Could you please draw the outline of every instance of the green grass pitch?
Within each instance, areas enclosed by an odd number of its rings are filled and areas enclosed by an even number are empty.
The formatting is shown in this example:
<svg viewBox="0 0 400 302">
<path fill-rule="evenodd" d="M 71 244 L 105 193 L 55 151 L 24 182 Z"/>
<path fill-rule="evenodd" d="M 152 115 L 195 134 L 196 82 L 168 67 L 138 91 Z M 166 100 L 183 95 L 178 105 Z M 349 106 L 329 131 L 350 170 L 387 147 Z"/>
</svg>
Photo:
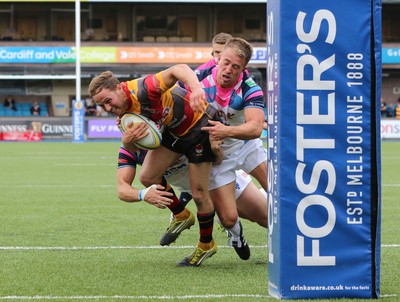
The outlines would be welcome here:
<svg viewBox="0 0 400 302">
<path fill-rule="evenodd" d="M 160 247 L 158 242 L 168 223 L 170 212 L 152 207 L 146 203 L 127 204 L 118 200 L 116 193 L 116 176 L 117 157 L 120 144 L 116 142 L 102 142 L 78 144 L 67 142 L 44 142 L 40 143 L 0 143 L 0 300 L 9 301 L 236 301 L 275 301 L 267 293 L 267 234 L 265 229 L 247 221 L 243 223 L 253 253 L 249 261 L 241 261 L 232 248 L 226 247 L 227 237 L 215 227 L 214 235 L 219 246 L 218 253 L 198 268 L 181 268 L 176 266 L 177 262 L 192 252 L 198 238 L 197 224 L 188 231 L 184 232 L 175 244 L 170 247 Z M 382 142 L 382 233 L 381 292 L 383 301 L 398 301 L 400 297 L 400 201 L 400 142 Z M 355 299 L 344 299 L 340 301 L 363 301 Z M 194 205 L 192 201 L 188 206 L 194 211 Z"/>
</svg>

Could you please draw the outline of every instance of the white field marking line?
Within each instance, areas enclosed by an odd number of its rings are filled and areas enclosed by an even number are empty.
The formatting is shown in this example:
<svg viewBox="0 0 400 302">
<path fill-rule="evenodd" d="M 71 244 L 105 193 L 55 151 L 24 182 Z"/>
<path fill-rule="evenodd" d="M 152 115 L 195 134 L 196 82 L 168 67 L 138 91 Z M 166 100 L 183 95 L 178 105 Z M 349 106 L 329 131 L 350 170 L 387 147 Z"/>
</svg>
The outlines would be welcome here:
<svg viewBox="0 0 400 302">
<path fill-rule="evenodd" d="M 71 188 L 76 187 L 87 187 L 87 184 L 0 184 L 0 187 L 15 188 L 38 188 L 61 187 Z M 107 188 L 111 187 L 115 187 L 117 185 L 109 184 L 90 184 L 91 188 L 96 187 L 107 187 Z"/>
<path fill-rule="evenodd" d="M 390 248 L 393 247 L 397 248 L 400 247 L 400 244 L 384 244 L 380 246 L 382 247 L 386 247 Z"/>
<path fill-rule="evenodd" d="M 125 296 L 121 295 L 107 296 L 37 296 L 0 296 L 0 300 L 48 300 L 65 299 L 72 300 L 95 299 L 133 299 L 142 300 L 155 299 L 160 300 L 181 299 L 185 300 L 194 299 L 212 299 L 221 298 L 221 299 L 230 297 L 233 298 L 257 298 L 272 299 L 276 300 L 277 299 L 269 295 L 251 294 L 216 294 L 212 295 L 195 295 L 173 296 L 168 295 L 160 296 L 147 296 L 143 295 L 135 296 Z M 379 297 L 384 298 L 398 297 L 398 294 L 387 294 Z"/>
<path fill-rule="evenodd" d="M 96 162 L 92 163 L 74 163 L 66 164 L 68 163 L 56 164 L 52 165 L 55 166 L 60 167 L 63 166 L 75 166 L 79 167 L 90 166 L 117 166 L 114 164 L 109 163 L 111 164 L 95 163 Z"/>
<path fill-rule="evenodd" d="M 120 295 L 108 296 L 1 296 L 0 300 L 47 300 L 66 299 L 71 300 L 94 299 L 134 299 L 143 300 L 154 299 L 161 300 L 180 299 L 184 300 L 193 299 L 205 299 L 226 298 L 230 297 L 235 298 L 265 298 L 276 299 L 268 295 L 250 294 L 217 294 L 213 295 L 196 295 L 174 296 L 165 295 L 163 296 L 147 296 L 143 295 L 135 296 L 124 296 Z"/>
<path fill-rule="evenodd" d="M 400 295 L 396 294 L 384 294 L 386 295 L 382 295 L 379 297 L 384 298 L 397 297 Z"/>
<path fill-rule="evenodd" d="M 8 156 L 0 157 L 0 160 L 12 160 L 19 159 L 17 160 L 25 159 L 29 160 L 36 159 L 41 159 L 48 160 L 53 159 L 60 160 L 58 159 L 67 160 L 77 160 L 89 159 L 93 160 L 112 159 L 116 159 L 116 157 L 114 156 L 103 156 L 99 155 L 93 156 L 87 154 L 87 153 L 85 154 L 73 154 L 76 156 L 63 156 L 61 153 L 60 156 L 59 156 L 52 154 L 40 156 L 31 155 L 27 156 L 23 156 L 23 155 L 16 157 L 12 156 Z"/>
<path fill-rule="evenodd" d="M 98 250 L 133 249 L 190 249 L 194 247 L 192 246 L 134 246 L 104 246 L 80 247 L 76 246 L 68 247 L 57 246 L 53 247 L 44 247 L 36 246 L 38 247 L 31 246 L 33 247 L 5 246 L 0 246 L 0 251 L 44 251 L 51 250 L 55 251 L 56 250 L 60 251 L 79 250 Z M 384 244 L 380 246 L 383 248 L 400 248 L 400 244 Z M 269 247 L 266 245 L 248 245 L 252 248 L 260 248 L 260 249 Z M 230 249 L 232 247 L 226 246 L 218 246 L 218 248 L 226 248 Z"/>
<path fill-rule="evenodd" d="M 9 188 L 10 187 L 22 187 L 26 188 L 33 187 L 37 188 L 38 187 L 85 187 L 88 185 L 74 184 L 25 184 L 8 184 L 0 183 L 0 187 L 5 187 Z M 115 184 L 93 184 L 92 187 L 115 187 Z M 388 187 L 400 187 L 400 184 L 385 184 L 381 186 Z"/>
<path fill-rule="evenodd" d="M 74 184 L 25 184 L 8 184 L 0 183 L 0 187 L 5 187 L 9 188 L 10 187 L 25 187 L 23 188 L 30 187 L 79 187 L 85 187 L 88 185 Z M 95 184 L 90 186 L 95 187 L 97 186 L 100 187 L 115 187 L 115 185 L 113 184 Z M 388 187 L 400 187 L 400 184 L 385 184 L 381 186 Z"/>
<path fill-rule="evenodd" d="M 17 247 L 19 246 L 11 247 L 6 246 L 2 247 L 0 245 L 0 250 L 7 251 L 35 251 L 58 250 L 64 251 L 73 250 L 101 250 L 124 249 L 192 249 L 194 246 L 163 246 L 165 247 L 159 246 L 111 246 L 77 247 L 78 246 L 72 247 L 39 247 L 41 246 L 35 247 Z M 252 248 L 267 248 L 267 245 L 248 245 Z M 230 248 L 232 247 L 226 246 L 218 246 L 218 248 Z"/>
</svg>

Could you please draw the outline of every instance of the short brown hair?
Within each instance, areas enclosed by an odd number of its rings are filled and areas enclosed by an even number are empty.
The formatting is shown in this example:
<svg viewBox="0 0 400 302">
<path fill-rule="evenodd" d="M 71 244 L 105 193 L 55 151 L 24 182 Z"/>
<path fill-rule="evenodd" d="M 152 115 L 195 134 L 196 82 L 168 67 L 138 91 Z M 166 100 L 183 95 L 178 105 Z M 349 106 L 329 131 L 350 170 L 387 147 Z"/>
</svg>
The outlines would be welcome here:
<svg viewBox="0 0 400 302">
<path fill-rule="evenodd" d="M 105 71 L 100 74 L 91 80 L 88 90 L 90 96 L 92 97 L 98 93 L 103 89 L 116 90 L 116 87 L 120 82 L 114 75 L 111 71 Z"/>
<path fill-rule="evenodd" d="M 246 67 L 251 58 L 253 53 L 253 48 L 250 43 L 245 40 L 241 38 L 234 37 L 234 38 L 229 39 L 225 44 L 225 45 L 224 49 L 231 48 L 233 49 L 236 54 L 237 55 L 242 58 L 245 59 L 245 65 Z"/>
<path fill-rule="evenodd" d="M 228 40 L 232 38 L 232 35 L 231 35 L 227 33 L 222 32 L 214 36 L 212 40 L 212 44 L 219 44 L 224 45 Z"/>
</svg>

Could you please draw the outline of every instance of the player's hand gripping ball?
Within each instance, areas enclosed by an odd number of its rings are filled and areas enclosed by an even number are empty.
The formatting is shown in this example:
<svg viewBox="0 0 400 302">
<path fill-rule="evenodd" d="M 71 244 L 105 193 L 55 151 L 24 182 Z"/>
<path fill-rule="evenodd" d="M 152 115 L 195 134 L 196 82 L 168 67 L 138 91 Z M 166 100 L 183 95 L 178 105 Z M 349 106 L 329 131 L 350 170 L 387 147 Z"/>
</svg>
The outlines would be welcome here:
<svg viewBox="0 0 400 302">
<path fill-rule="evenodd" d="M 148 133 L 145 137 L 135 142 L 136 146 L 142 149 L 152 150 L 159 147 L 162 139 L 161 134 L 155 122 L 141 115 L 133 113 L 128 112 L 123 115 L 120 121 L 120 128 L 123 134 L 125 132 L 126 128 L 131 121 L 133 124 L 145 122 L 148 126 L 147 133 Z"/>
</svg>

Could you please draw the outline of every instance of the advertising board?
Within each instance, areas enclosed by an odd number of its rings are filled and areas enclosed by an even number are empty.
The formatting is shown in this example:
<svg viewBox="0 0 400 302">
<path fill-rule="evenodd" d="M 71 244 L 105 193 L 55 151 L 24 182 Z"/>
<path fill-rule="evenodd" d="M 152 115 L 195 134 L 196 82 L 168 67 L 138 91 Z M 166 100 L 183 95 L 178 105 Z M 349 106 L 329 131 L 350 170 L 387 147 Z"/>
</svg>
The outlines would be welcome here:
<svg viewBox="0 0 400 302">
<path fill-rule="evenodd" d="M 381 10 L 380 1 L 353 0 L 317 1 L 270 0 L 267 9 L 267 71 L 269 178 L 269 257 L 268 279 L 269 293 L 274 297 L 286 299 L 330 298 L 375 298 L 379 297 L 380 221 L 380 160 L 379 113 L 381 69 Z"/>
</svg>

